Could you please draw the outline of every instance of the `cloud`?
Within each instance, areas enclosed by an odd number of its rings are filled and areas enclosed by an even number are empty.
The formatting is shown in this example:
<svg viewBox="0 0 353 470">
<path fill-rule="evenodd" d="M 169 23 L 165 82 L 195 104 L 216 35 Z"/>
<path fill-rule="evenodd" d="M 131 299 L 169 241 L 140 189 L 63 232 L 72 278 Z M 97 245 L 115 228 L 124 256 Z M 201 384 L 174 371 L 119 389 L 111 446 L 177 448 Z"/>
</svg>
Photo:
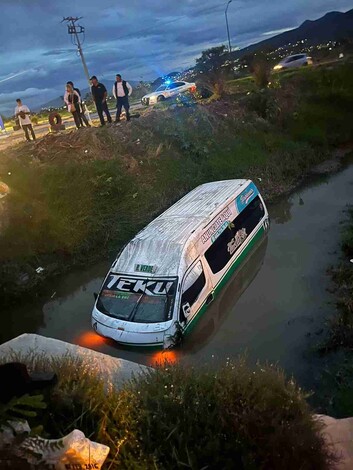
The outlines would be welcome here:
<svg viewBox="0 0 353 470">
<path fill-rule="evenodd" d="M 262 33 L 263 36 L 272 36 L 286 32 L 291 30 L 295 28 L 293 27 L 286 27 L 288 28 L 283 28 L 275 30 L 269 31 Z"/>
<path fill-rule="evenodd" d="M 58 55 L 69 54 L 75 51 L 77 49 L 70 48 L 72 49 L 55 49 L 46 51 L 42 53 L 42 56 L 54 56 Z"/>
<path fill-rule="evenodd" d="M 10 80 L 11 80 L 22 75 L 26 73 L 28 71 L 23 71 L 13 74 L 10 75 L 4 78 L 0 79 L 0 83 Z"/>
<path fill-rule="evenodd" d="M 160 0 L 117 2 L 113 0 L 102 0 L 97 4 L 97 0 L 63 0 L 59 2 L 51 0 L 37 0 L 30 2 L 26 0 L 1 0 L 2 17 L 16 19 L 16 21 L 3 21 L 0 30 L 1 93 L 10 96 L 14 93 L 19 96 L 22 90 L 38 90 L 37 101 L 44 101 L 61 95 L 64 84 L 70 79 L 83 89 L 88 85 L 75 47 L 71 44 L 66 25 L 61 19 L 68 14 L 84 16 L 79 22 L 86 27 L 86 37 L 83 46 L 89 71 L 105 79 L 119 71 L 131 80 L 154 79 L 156 75 L 192 65 L 203 49 L 227 42 L 224 12 L 227 0 L 181 0 L 170 2 Z M 266 4 L 261 0 L 233 0 L 228 9 L 228 17 L 233 47 L 243 47 L 285 29 L 290 25 L 297 26 L 307 19 L 315 19 L 331 10 L 348 10 L 351 6 L 351 0 L 311 0 L 273 0 Z M 35 103 L 35 97 L 27 98 Z M 5 112 L 3 103 L 0 111 Z"/>
<path fill-rule="evenodd" d="M 27 89 L 19 91 L 15 91 L 11 93 L 0 93 L 0 105 L 10 103 L 18 98 L 25 99 L 35 97 L 42 93 L 46 93 L 52 91 L 49 89 L 27 88 Z"/>
</svg>

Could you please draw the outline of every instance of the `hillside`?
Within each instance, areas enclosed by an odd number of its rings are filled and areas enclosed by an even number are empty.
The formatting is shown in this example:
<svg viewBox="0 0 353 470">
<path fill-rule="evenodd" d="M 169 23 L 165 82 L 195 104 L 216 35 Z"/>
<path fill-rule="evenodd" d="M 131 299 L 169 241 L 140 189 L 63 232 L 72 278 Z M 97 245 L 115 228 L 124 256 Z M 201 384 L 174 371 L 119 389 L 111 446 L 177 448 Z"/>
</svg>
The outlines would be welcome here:
<svg viewBox="0 0 353 470">
<path fill-rule="evenodd" d="M 280 34 L 255 44 L 248 46 L 237 53 L 238 56 L 260 49 L 282 47 L 290 43 L 295 43 L 301 40 L 307 40 L 307 44 L 315 45 L 329 41 L 333 41 L 351 38 L 353 39 L 353 9 L 345 13 L 337 12 L 331 12 L 316 20 L 307 20 L 297 28 Z"/>
</svg>

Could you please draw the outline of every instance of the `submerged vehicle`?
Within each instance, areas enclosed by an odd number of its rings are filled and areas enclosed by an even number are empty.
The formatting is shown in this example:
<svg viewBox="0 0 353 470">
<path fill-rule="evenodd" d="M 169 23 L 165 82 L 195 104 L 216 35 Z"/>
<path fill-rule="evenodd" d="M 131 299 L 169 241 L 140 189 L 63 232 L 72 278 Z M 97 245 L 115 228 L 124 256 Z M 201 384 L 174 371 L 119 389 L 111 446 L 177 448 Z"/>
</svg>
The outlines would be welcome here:
<svg viewBox="0 0 353 470">
<path fill-rule="evenodd" d="M 269 219 L 267 210 L 261 195 L 252 181 L 243 179 L 207 183 L 196 188 L 155 219 L 133 238 L 122 250 L 112 265 L 103 283 L 92 312 L 92 325 L 96 332 L 123 345 L 167 348 L 177 344 L 181 337 L 189 333 L 199 318 L 216 297 L 235 271 L 256 245 L 258 241 L 269 228 Z"/>
</svg>

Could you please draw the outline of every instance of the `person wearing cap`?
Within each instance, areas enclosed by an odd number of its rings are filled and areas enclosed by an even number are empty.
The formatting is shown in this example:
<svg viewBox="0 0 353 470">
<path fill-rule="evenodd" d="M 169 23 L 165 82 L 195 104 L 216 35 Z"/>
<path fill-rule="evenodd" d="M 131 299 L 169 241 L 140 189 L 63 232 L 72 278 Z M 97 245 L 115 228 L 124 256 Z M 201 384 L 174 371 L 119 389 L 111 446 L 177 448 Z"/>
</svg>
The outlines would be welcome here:
<svg viewBox="0 0 353 470">
<path fill-rule="evenodd" d="M 132 87 L 127 81 L 123 80 L 120 74 L 117 74 L 115 83 L 114 83 L 112 92 L 117 101 L 117 107 L 116 118 L 115 122 L 119 122 L 122 109 L 124 107 L 126 115 L 126 120 L 130 122 L 129 103 L 129 99 L 128 99 L 132 92 Z"/>
<path fill-rule="evenodd" d="M 19 123 L 23 130 L 25 134 L 26 140 L 29 141 L 31 140 L 29 134 L 30 131 L 32 138 L 32 140 L 36 140 L 36 138 L 31 121 L 30 116 L 29 118 L 30 112 L 29 108 L 25 105 L 23 105 L 21 99 L 16 99 L 17 105 L 15 109 L 15 117 L 19 119 Z"/>
<path fill-rule="evenodd" d="M 92 96 L 95 103 L 99 118 L 100 118 L 101 126 L 105 126 L 105 121 L 103 115 L 103 111 L 106 116 L 109 123 L 111 123 L 112 119 L 108 108 L 107 101 L 107 92 L 106 88 L 103 84 L 99 82 L 96 76 L 92 76 L 90 80 L 92 84 L 91 89 Z"/>
<path fill-rule="evenodd" d="M 70 85 L 75 92 L 79 95 L 80 99 L 79 105 L 77 110 L 79 118 L 81 122 L 81 126 L 83 126 L 83 122 L 86 126 L 87 127 L 91 127 L 90 123 L 89 123 L 85 114 L 84 111 L 83 103 L 81 93 L 79 89 L 75 87 L 74 88 L 74 84 L 71 80 L 66 83 L 66 86 Z M 67 106 L 69 106 L 68 96 L 69 96 L 67 89 L 66 90 L 64 96 L 64 100 Z"/>
</svg>

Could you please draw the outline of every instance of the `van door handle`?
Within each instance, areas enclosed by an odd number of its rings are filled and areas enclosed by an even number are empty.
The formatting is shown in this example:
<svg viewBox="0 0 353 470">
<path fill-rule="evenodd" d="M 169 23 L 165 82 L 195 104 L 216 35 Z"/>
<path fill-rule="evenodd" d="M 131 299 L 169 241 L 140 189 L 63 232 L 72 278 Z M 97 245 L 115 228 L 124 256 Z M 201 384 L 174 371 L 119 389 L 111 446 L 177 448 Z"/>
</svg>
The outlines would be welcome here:
<svg viewBox="0 0 353 470">
<path fill-rule="evenodd" d="M 206 305 L 208 305 L 213 302 L 214 298 L 214 294 L 213 292 L 207 297 L 206 301 Z"/>
</svg>

